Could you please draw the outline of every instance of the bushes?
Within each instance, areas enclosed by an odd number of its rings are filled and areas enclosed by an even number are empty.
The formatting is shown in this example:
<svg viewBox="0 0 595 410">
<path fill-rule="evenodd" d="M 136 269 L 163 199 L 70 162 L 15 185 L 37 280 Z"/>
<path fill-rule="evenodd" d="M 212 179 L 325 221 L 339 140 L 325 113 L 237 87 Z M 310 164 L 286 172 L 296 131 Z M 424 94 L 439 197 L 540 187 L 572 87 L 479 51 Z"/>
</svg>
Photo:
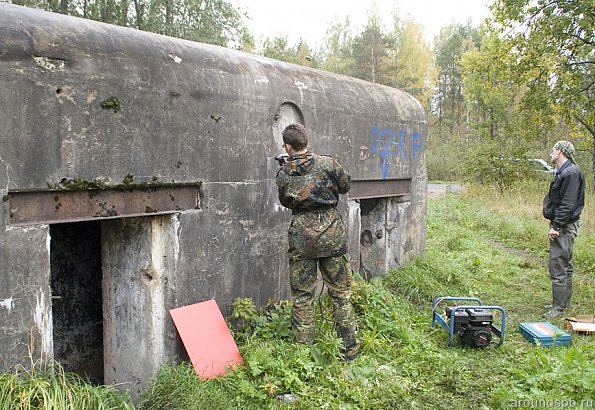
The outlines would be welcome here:
<svg viewBox="0 0 595 410">
<path fill-rule="evenodd" d="M 435 141 L 431 134 L 425 155 L 427 171 L 429 180 L 436 181 L 460 181 L 465 172 L 463 168 L 463 163 L 461 160 L 461 155 L 465 150 L 461 143 L 450 141 Z"/>
<path fill-rule="evenodd" d="M 528 155 L 530 147 L 516 140 L 513 144 L 508 143 L 486 142 L 480 145 L 470 145 L 459 139 L 436 141 L 430 140 L 426 153 L 426 163 L 429 181 L 463 181 L 474 184 L 479 184 L 484 187 L 495 188 L 501 192 L 519 184 L 519 182 L 549 180 L 551 176 L 545 172 L 537 170 L 535 164 L 528 159 L 534 157 Z M 543 152 L 544 157 L 549 153 Z"/>
</svg>

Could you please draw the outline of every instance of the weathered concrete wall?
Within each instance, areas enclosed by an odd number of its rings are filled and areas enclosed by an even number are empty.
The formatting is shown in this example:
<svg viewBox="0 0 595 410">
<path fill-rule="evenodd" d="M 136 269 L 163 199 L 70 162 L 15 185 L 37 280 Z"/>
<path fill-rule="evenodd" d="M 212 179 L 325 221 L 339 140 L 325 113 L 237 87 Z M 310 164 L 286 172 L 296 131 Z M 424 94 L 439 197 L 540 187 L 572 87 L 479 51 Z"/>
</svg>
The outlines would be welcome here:
<svg viewBox="0 0 595 410">
<path fill-rule="evenodd" d="M 36 354 L 53 354 L 52 299 L 49 225 L 84 220 L 101 221 L 103 301 L 89 301 L 103 306 L 105 380 L 132 383 L 127 386 L 137 394 L 160 363 L 183 355 L 167 310 L 214 297 L 225 315 L 235 297 L 251 297 L 261 306 L 270 298 L 289 298 L 286 269 L 286 231 L 291 213 L 280 206 L 274 181 L 278 166 L 271 158 L 282 152 L 280 130 L 291 122 L 301 122 L 311 131 L 311 150 L 335 156 L 354 177 L 353 189 L 340 206 L 350 233 L 350 254 L 355 268 L 360 269 L 360 259 L 372 276 L 424 252 L 426 187 L 424 148 L 427 136 L 427 117 L 418 102 L 404 92 L 370 83 L 221 48 L 0 3 L 0 195 L 0 369 L 27 360 L 27 346 L 34 337 Z M 359 204 L 381 198 L 373 220 L 362 214 Z M 130 372 L 113 375 L 114 365 Z"/>
<path fill-rule="evenodd" d="M 116 219 L 102 224 L 103 260 L 103 307 L 105 324 L 103 330 L 104 360 L 111 365 L 105 367 L 105 383 L 120 385 L 130 390 L 130 394 L 137 398 L 147 388 L 150 380 L 138 376 L 150 374 L 163 363 L 176 355 L 176 336 L 173 329 L 166 330 L 168 316 L 167 307 L 176 305 L 175 300 L 169 300 L 171 294 L 170 290 L 176 286 L 175 272 L 179 251 L 177 236 L 178 221 L 176 217 L 162 216 L 154 218 L 134 218 Z M 138 355 L 142 351 L 142 360 Z"/>
<path fill-rule="evenodd" d="M 29 359 L 29 346 L 35 349 L 31 360 L 44 360 L 51 356 L 53 351 L 51 304 L 49 246 L 48 225 L 43 225 L 19 228 L 4 227 L 0 235 L 0 302 L 0 368 L 7 368 L 17 361 L 27 363 Z"/>
</svg>

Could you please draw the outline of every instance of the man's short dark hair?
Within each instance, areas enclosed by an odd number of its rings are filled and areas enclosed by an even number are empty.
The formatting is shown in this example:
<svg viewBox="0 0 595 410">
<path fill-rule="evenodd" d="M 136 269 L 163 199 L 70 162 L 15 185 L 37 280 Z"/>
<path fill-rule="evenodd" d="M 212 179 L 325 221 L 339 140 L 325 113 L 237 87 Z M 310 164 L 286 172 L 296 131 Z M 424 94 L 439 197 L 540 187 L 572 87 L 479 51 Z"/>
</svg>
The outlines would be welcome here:
<svg viewBox="0 0 595 410">
<path fill-rule="evenodd" d="M 299 124 L 290 124 L 282 131 L 283 143 L 288 144 L 296 151 L 300 151 L 308 147 L 308 137 L 306 129 L 303 125 Z"/>
</svg>

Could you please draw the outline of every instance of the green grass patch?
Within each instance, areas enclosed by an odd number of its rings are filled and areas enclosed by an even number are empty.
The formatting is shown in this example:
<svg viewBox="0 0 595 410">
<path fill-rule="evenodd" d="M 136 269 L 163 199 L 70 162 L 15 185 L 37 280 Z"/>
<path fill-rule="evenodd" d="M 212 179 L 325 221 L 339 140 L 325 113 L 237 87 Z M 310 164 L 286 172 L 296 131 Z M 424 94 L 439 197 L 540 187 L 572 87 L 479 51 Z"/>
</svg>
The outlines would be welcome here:
<svg viewBox="0 0 595 410">
<path fill-rule="evenodd" d="M 424 256 L 369 282 L 356 275 L 351 298 L 357 317 L 361 354 L 355 361 L 346 364 L 341 356 L 342 342 L 335 334 L 329 302 L 324 293 L 316 304 L 317 338 L 315 345 L 295 344 L 291 332 L 291 305 L 287 301 L 277 302 L 258 310 L 250 299 L 236 299 L 229 323 L 245 362 L 223 377 L 204 381 L 199 380 L 190 364 L 163 365 L 137 407 L 141 409 L 385 409 L 389 408 L 452 409 L 493 409 L 538 406 L 542 403 L 574 403 L 585 408 L 595 406 L 595 336 L 573 335 L 572 346 L 546 348 L 532 345 L 517 331 L 520 322 L 542 321 L 543 305 L 550 301 L 551 291 L 547 267 L 547 223 L 541 216 L 541 199 L 548 187 L 540 181 L 505 192 L 469 189 L 465 194 L 452 194 L 429 201 L 427 221 L 427 250 Z M 506 310 L 506 339 L 502 346 L 478 350 L 461 346 L 447 347 L 447 334 L 442 328 L 431 328 L 432 301 L 439 296 L 477 296 L 486 304 L 503 306 Z M 128 405 L 110 390 L 93 390 L 103 405 L 39 407 L 45 396 L 56 396 L 55 403 L 66 403 L 70 395 L 83 397 L 86 388 L 76 380 L 64 382 L 68 377 L 51 373 L 4 375 L 0 379 L 0 403 L 11 403 L 0 408 L 114 408 Z M 575 244 L 575 283 L 574 304 L 568 315 L 595 313 L 594 287 L 595 199 L 591 193 L 587 199 L 582 230 Z M 563 319 L 552 319 L 552 323 L 564 329 Z M 22 407 L 23 399 L 38 407 Z M 501 318 L 496 314 L 495 322 L 498 326 Z"/>
<path fill-rule="evenodd" d="M 156 379 L 140 408 L 303 409 L 320 408 L 345 409 L 425 408 L 482 409 L 521 407 L 532 400 L 572 400 L 576 403 L 586 403 L 595 396 L 595 341 L 593 337 L 574 335 L 572 346 L 548 348 L 533 346 L 517 332 L 519 322 L 542 321 L 543 305 L 549 301 L 551 292 L 547 268 L 547 225 L 539 212 L 544 183 L 538 181 L 528 188 L 503 193 L 469 190 L 465 195 L 450 195 L 429 201 L 427 250 L 424 256 L 369 282 L 357 277 L 352 290 L 352 300 L 357 316 L 362 353 L 356 361 L 345 364 L 340 355 L 341 341 L 335 336 L 328 302 L 323 294 L 317 306 L 318 337 L 314 346 L 295 345 L 290 334 L 290 311 L 288 303 L 274 304 L 259 312 L 245 300 L 236 302 L 235 317 L 242 322 L 233 328 L 245 363 L 224 377 L 204 382 L 198 381 L 187 364 L 166 368 Z M 507 312 L 506 339 L 502 347 L 479 350 L 458 346 L 448 349 L 446 331 L 430 327 L 432 302 L 437 296 L 478 296 L 484 303 L 504 306 Z M 575 244 L 575 305 L 569 314 L 594 312 L 592 254 L 595 232 L 588 222 Z M 182 385 L 190 385 L 176 394 L 178 376 Z M 563 320 L 553 319 L 554 324 L 564 328 Z"/>
</svg>

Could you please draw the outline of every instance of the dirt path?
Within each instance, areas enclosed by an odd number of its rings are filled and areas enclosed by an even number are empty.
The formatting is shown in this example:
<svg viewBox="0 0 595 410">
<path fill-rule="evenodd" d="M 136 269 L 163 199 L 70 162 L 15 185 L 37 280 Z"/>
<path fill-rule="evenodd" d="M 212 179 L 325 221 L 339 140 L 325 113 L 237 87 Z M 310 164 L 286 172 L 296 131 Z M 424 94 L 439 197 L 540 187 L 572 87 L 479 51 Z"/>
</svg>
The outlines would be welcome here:
<svg viewBox="0 0 595 410">
<path fill-rule="evenodd" d="M 443 184 L 428 184 L 427 190 L 428 198 L 433 198 L 444 195 L 448 193 L 453 193 L 462 192 L 464 189 L 464 187 L 459 185 Z"/>
<path fill-rule="evenodd" d="M 548 259 L 544 257 L 540 257 L 533 254 L 527 251 L 520 249 L 510 247 L 494 239 L 491 239 L 491 242 L 494 248 L 501 250 L 517 257 L 523 260 L 522 264 L 528 267 L 533 266 L 537 266 L 548 267 Z"/>
</svg>

